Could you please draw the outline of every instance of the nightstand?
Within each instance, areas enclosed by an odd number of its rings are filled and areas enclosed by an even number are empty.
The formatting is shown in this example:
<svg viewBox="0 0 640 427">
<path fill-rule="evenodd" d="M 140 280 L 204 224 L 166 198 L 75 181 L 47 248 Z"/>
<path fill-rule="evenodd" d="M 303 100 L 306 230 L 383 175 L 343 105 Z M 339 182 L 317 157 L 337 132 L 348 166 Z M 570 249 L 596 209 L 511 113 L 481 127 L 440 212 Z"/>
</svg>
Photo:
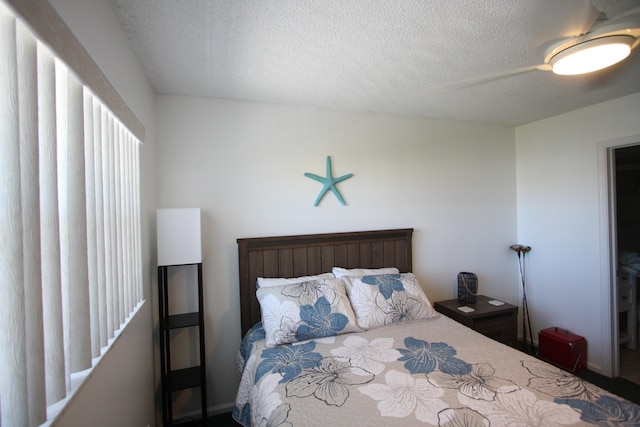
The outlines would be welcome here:
<svg viewBox="0 0 640 427">
<path fill-rule="evenodd" d="M 467 326 L 484 335 L 503 343 L 513 346 L 517 346 L 517 321 L 518 307 L 507 303 L 500 306 L 495 306 L 488 303 L 492 298 L 482 295 L 478 295 L 475 303 L 465 305 L 474 309 L 474 311 L 466 313 L 457 309 L 462 305 L 457 299 L 435 302 L 434 307 L 437 311 Z"/>
</svg>

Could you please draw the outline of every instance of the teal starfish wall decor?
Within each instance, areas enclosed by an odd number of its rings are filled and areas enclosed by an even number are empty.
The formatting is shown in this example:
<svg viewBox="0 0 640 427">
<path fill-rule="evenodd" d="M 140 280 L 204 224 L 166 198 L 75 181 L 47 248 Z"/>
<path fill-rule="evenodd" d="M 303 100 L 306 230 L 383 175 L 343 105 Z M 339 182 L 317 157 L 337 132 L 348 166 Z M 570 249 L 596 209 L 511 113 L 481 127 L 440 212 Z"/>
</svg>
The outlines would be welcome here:
<svg viewBox="0 0 640 427">
<path fill-rule="evenodd" d="M 317 175 L 309 173 L 305 173 L 304 175 L 309 178 L 316 180 L 324 185 L 321 191 L 315 201 L 313 206 L 317 206 L 324 196 L 329 190 L 333 192 L 342 205 L 346 205 L 346 204 L 335 184 L 343 181 L 353 176 L 353 174 L 349 174 L 341 176 L 337 178 L 332 178 L 332 171 L 330 155 L 326 157 L 326 177 L 321 177 Z"/>
</svg>

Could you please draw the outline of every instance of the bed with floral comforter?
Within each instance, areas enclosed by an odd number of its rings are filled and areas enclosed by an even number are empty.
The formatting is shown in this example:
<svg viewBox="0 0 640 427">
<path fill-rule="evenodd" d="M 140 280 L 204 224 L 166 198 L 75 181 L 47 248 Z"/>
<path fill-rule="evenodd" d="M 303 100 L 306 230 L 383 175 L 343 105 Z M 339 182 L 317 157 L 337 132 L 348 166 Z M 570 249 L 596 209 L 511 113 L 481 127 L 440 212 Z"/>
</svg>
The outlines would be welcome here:
<svg viewBox="0 0 640 427">
<path fill-rule="evenodd" d="M 436 315 L 429 318 L 396 323 L 363 331 L 276 345 L 267 345 L 262 324 L 258 323 L 246 334 L 239 352 L 241 380 L 233 415 L 243 426 L 340 426 L 353 425 L 376 426 L 575 426 L 579 425 L 640 426 L 640 407 L 560 369 L 484 336 L 444 316 Z"/>
</svg>

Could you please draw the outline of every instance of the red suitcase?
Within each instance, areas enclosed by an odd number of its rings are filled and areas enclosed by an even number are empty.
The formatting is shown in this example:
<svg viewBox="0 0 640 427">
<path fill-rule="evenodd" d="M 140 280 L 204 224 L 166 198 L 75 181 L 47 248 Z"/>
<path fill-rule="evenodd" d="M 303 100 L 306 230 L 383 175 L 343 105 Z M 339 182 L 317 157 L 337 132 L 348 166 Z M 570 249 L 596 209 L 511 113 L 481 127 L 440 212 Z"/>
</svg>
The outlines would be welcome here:
<svg viewBox="0 0 640 427">
<path fill-rule="evenodd" d="M 539 331 L 539 350 L 538 354 L 540 358 L 571 372 L 576 372 L 586 369 L 587 365 L 587 345 L 584 337 L 572 333 L 567 330 L 556 327 L 551 327 Z"/>
</svg>

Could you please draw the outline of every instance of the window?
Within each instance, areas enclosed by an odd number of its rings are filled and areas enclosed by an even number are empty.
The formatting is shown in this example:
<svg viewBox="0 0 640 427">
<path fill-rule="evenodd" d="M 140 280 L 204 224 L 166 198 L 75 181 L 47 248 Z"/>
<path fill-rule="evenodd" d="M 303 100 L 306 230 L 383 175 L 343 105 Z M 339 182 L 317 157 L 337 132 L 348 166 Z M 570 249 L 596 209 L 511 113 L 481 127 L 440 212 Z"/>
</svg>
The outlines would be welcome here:
<svg viewBox="0 0 640 427">
<path fill-rule="evenodd" d="M 47 407 L 66 398 L 73 390 L 71 374 L 89 369 L 128 317 L 142 302 L 139 177 L 139 140 L 46 44 L 38 39 L 9 6 L 0 2 L 0 176 L 0 393 L 0 426 L 39 425 L 47 420 Z"/>
</svg>

